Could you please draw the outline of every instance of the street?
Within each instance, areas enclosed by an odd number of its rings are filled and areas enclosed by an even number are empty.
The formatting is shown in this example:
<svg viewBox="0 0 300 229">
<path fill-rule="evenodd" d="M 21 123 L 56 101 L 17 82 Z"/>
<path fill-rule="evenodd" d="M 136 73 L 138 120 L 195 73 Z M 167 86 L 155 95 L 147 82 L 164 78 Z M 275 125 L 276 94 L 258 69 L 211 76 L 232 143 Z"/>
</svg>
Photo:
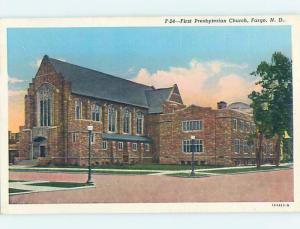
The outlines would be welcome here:
<svg viewBox="0 0 300 229">
<path fill-rule="evenodd" d="M 284 170 L 261 172 L 242 174 L 213 176 L 197 178 L 186 178 L 180 177 L 141 175 L 92 175 L 97 188 L 33 193 L 10 196 L 10 203 L 16 204 L 19 203 L 45 204 L 74 203 L 137 203 L 180 202 L 280 202 L 278 201 L 288 202 L 293 201 L 293 168 Z M 35 172 L 10 172 L 10 180 L 41 180 L 54 181 L 77 182 L 86 182 L 87 178 L 87 174 L 57 173 Z"/>
</svg>

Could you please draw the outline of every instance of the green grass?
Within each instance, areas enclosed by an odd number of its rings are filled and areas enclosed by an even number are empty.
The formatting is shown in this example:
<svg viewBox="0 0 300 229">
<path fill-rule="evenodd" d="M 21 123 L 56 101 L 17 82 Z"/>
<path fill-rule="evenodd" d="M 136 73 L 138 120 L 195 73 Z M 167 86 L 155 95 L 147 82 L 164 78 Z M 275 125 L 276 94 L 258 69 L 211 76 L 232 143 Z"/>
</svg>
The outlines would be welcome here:
<svg viewBox="0 0 300 229">
<path fill-rule="evenodd" d="M 25 169 L 10 169 L 10 171 L 19 172 L 50 172 L 55 173 L 59 172 L 72 173 L 87 173 L 87 170 L 78 170 L 74 169 L 74 170 L 59 169 L 53 170 L 45 168 L 46 169 L 38 169 L 40 170 L 27 168 Z M 157 172 L 139 171 L 125 171 L 127 170 L 121 171 L 115 171 L 105 170 L 103 171 L 92 171 L 93 174 L 101 174 L 124 175 L 146 175 L 155 173 Z"/>
<path fill-rule="evenodd" d="M 191 176 L 191 174 L 189 173 L 175 173 L 171 174 L 165 174 L 168 176 L 177 177 L 190 178 L 205 177 L 210 176 L 206 174 L 196 173 L 195 176 Z"/>
<path fill-rule="evenodd" d="M 101 165 L 93 166 L 93 168 L 100 169 L 122 169 L 127 170 L 125 169 L 136 170 L 184 170 L 191 169 L 191 165 L 162 164 L 141 164 L 127 165 L 121 164 L 119 165 Z M 88 168 L 86 167 L 70 165 L 60 165 L 58 166 L 49 166 L 49 168 Z M 221 167 L 221 166 L 201 165 L 195 165 L 195 169 L 217 168 Z"/>
<path fill-rule="evenodd" d="M 19 193 L 28 192 L 28 190 L 18 189 L 13 188 L 9 188 L 9 192 L 10 194 Z"/>
<path fill-rule="evenodd" d="M 9 183 L 18 182 L 26 182 L 26 180 L 9 180 Z"/>
<path fill-rule="evenodd" d="M 108 171 L 95 171 L 92 173 L 99 174 L 116 174 L 123 175 L 121 174 L 128 175 L 145 175 L 157 173 L 155 172 L 139 171 L 112 171 L 106 170 Z"/>
<path fill-rule="evenodd" d="M 249 168 L 245 168 L 227 169 L 217 170 L 213 170 L 205 171 L 209 173 L 224 174 L 229 174 L 240 173 L 253 172 L 257 171 L 257 172 L 261 171 L 265 171 L 277 169 L 286 169 L 291 167 L 286 166 L 282 166 L 278 167 L 274 166 L 264 166 L 260 168 L 259 169 L 255 167 Z"/>
<path fill-rule="evenodd" d="M 41 183 L 34 183 L 29 185 L 36 186 L 41 186 L 50 187 L 67 188 L 72 188 L 88 186 L 86 183 L 79 183 L 63 182 L 45 182 Z"/>
</svg>

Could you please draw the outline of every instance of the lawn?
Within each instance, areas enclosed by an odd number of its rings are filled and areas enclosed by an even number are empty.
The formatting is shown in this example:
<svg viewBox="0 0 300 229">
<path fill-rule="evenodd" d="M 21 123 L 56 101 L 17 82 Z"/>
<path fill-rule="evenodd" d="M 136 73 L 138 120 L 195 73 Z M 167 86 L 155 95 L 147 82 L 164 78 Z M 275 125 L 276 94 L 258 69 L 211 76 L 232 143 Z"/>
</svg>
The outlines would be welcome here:
<svg viewBox="0 0 300 229">
<path fill-rule="evenodd" d="M 18 189 L 13 188 L 9 188 L 9 194 L 18 193 L 28 192 L 28 190 Z"/>
<path fill-rule="evenodd" d="M 9 180 L 9 183 L 18 182 L 26 182 L 26 180 Z"/>
<path fill-rule="evenodd" d="M 34 183 L 29 185 L 34 186 L 41 186 L 50 187 L 67 188 L 72 188 L 88 186 L 90 186 L 85 183 L 80 183 L 64 182 L 44 182 L 40 183 Z"/>
<path fill-rule="evenodd" d="M 211 175 L 199 173 L 195 173 L 195 176 L 191 176 L 191 174 L 189 173 L 173 173 L 171 174 L 166 174 L 167 176 L 178 177 L 189 178 L 193 178 L 206 177 Z"/>
<path fill-rule="evenodd" d="M 99 169 L 110 169 L 139 170 L 186 170 L 191 169 L 191 165 L 169 164 L 141 164 L 127 165 L 121 164 L 119 165 L 97 165 L 92 167 L 92 168 Z M 51 168 L 87 168 L 87 167 L 67 165 L 62 165 L 58 166 L 48 166 Z M 195 169 L 196 169 L 218 168 L 222 166 L 202 165 L 195 165 Z"/>
<path fill-rule="evenodd" d="M 75 173 L 87 173 L 87 170 L 76 170 L 76 168 L 73 170 L 69 170 L 62 168 L 53 170 L 45 168 L 37 169 L 25 168 L 23 169 L 10 169 L 10 171 L 19 172 L 51 172 L 56 173 L 56 172 Z M 95 174 L 105 174 L 110 175 L 108 174 L 115 175 L 146 175 L 155 173 L 157 172 L 139 171 L 125 171 L 127 170 L 121 171 L 112 171 L 108 170 L 98 171 L 93 170 L 92 173 Z"/>
<path fill-rule="evenodd" d="M 206 171 L 210 173 L 221 174 L 230 174 L 239 173 L 254 172 L 265 171 L 279 169 L 286 169 L 291 167 L 286 166 L 282 166 L 278 167 L 274 166 L 264 166 L 260 168 L 259 169 L 255 167 L 247 168 L 238 168 L 226 169 L 216 170 L 212 170 Z"/>
</svg>

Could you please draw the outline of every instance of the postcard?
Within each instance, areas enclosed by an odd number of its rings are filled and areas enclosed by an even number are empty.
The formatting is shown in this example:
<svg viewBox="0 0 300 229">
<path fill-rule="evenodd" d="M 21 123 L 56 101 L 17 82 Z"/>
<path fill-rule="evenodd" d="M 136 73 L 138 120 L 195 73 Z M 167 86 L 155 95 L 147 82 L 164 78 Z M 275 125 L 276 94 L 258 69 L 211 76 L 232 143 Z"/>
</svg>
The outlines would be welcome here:
<svg viewBox="0 0 300 229">
<path fill-rule="evenodd" d="M 25 214 L 34 213 L 113 213 L 214 212 L 294 212 L 300 210 L 299 159 L 296 153 L 299 149 L 299 114 L 300 34 L 299 16 L 168 16 L 164 17 L 139 17 L 4 19 L 0 20 L 1 120 L 1 213 Z"/>
</svg>

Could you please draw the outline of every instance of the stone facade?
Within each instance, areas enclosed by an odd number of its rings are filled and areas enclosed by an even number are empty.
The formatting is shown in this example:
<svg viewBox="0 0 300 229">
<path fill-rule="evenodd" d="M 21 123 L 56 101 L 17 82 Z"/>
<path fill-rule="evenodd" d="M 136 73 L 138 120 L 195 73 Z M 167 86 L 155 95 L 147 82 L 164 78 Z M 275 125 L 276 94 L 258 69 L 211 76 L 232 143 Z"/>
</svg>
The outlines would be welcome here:
<svg viewBox="0 0 300 229">
<path fill-rule="evenodd" d="M 159 112 L 151 113 L 146 107 L 103 99 L 72 92 L 72 83 L 64 78 L 63 74 L 57 71 L 46 56 L 43 60 L 39 69 L 29 86 L 25 101 L 25 126 L 20 129 L 20 160 L 29 160 L 42 157 L 47 157 L 51 163 L 60 164 L 88 165 L 88 136 L 87 126 L 93 126 L 92 159 L 92 164 L 97 165 L 115 163 L 151 163 L 174 164 L 191 164 L 191 152 L 184 152 L 184 141 L 189 140 L 192 135 L 201 142 L 201 152 L 195 153 L 195 161 L 199 164 L 212 164 L 225 165 L 248 164 L 255 162 L 255 147 L 248 143 L 249 133 L 255 128 L 251 116 L 241 112 L 224 108 L 216 110 L 209 108 L 192 105 L 188 107 L 184 105 L 177 86 L 165 90 L 168 94 L 164 99 Z M 45 111 L 40 111 L 37 93 L 44 84 L 52 88 L 51 106 L 47 106 L 47 118 L 51 120 L 51 125 L 40 126 L 41 115 L 45 115 Z M 116 112 L 116 126 L 113 132 L 109 130 L 108 110 L 112 106 Z M 272 147 L 270 142 L 266 142 L 267 146 L 264 155 L 265 160 L 273 163 Z M 126 109 L 130 114 L 130 122 L 128 134 L 123 132 L 124 116 Z M 199 125 L 198 130 L 184 130 L 183 124 L 193 120 Z M 99 120 L 93 121 L 91 109 L 93 105 L 99 106 L 100 110 Z M 137 129 L 137 113 L 143 116 L 141 123 L 141 134 Z M 81 103 L 80 118 L 76 117 L 76 103 Z M 239 152 L 235 152 L 235 146 L 239 139 Z"/>
</svg>

